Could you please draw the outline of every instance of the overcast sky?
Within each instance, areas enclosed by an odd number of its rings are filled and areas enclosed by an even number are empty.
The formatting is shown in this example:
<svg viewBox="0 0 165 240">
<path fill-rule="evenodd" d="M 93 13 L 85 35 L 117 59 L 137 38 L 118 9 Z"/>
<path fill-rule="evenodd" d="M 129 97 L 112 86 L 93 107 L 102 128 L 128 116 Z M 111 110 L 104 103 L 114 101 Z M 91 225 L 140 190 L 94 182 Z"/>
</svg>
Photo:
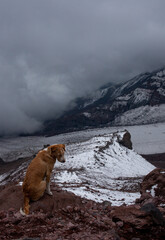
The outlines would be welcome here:
<svg viewBox="0 0 165 240">
<path fill-rule="evenodd" d="M 0 134 L 15 134 L 24 132 L 27 133 L 33 132 L 41 126 L 43 121 L 59 115 L 70 106 L 70 102 L 74 100 L 76 97 L 80 97 L 108 82 L 114 82 L 118 83 L 129 79 L 137 74 L 147 71 L 152 71 L 165 65 L 165 0 L 129 0 L 0 0 L 0 114 Z"/>
</svg>

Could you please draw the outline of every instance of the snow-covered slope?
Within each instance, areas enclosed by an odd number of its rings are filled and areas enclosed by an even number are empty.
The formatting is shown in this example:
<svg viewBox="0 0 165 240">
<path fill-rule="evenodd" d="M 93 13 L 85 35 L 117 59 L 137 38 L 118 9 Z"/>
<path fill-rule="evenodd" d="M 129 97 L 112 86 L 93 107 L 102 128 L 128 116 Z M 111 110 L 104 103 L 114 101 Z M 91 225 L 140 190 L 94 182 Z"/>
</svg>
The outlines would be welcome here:
<svg viewBox="0 0 165 240">
<path fill-rule="evenodd" d="M 85 198 L 94 200 L 100 202 L 107 200 L 112 202 L 113 205 L 120 205 L 124 203 L 129 204 L 139 197 L 138 186 L 139 182 L 141 181 L 143 176 L 147 174 L 154 169 L 154 166 L 149 163 L 134 151 L 127 148 L 118 143 L 118 139 L 122 138 L 125 132 L 116 133 L 95 137 L 87 141 L 75 144 L 71 144 L 67 146 L 67 159 L 65 166 L 57 162 L 54 172 L 53 180 L 63 188 Z"/>
<path fill-rule="evenodd" d="M 120 115 L 121 114 L 118 114 L 114 121 L 113 122 L 113 123 L 115 126 L 120 125 L 132 125 L 145 124 L 159 122 L 164 122 L 165 120 L 165 104 L 160 104 L 162 105 L 150 106 L 148 105 L 139 107 L 134 109 L 129 110 Z"/>
</svg>

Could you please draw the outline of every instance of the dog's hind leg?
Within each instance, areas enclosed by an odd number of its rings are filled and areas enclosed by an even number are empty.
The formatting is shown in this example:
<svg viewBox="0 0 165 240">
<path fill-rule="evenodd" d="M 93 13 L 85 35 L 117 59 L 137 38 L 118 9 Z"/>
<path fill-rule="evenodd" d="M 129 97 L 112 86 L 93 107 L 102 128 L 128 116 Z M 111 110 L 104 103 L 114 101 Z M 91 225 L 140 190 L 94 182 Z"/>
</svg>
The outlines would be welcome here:
<svg viewBox="0 0 165 240">
<path fill-rule="evenodd" d="M 36 201 L 40 199 L 44 194 L 46 187 L 46 181 L 42 180 L 44 181 L 41 181 L 39 185 L 37 186 L 37 190 L 36 188 L 34 192 L 33 190 L 33 194 L 31 195 L 31 199 L 32 201 Z"/>
</svg>

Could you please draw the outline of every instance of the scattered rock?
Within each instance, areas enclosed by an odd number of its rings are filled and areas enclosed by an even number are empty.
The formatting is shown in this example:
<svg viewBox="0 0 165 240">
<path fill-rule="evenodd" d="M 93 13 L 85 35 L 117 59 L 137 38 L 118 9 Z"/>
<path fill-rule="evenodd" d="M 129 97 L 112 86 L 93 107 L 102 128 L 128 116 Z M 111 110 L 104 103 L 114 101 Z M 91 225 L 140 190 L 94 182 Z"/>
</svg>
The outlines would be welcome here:
<svg viewBox="0 0 165 240">
<path fill-rule="evenodd" d="M 160 225 L 164 226 L 165 224 L 165 219 L 164 219 L 162 214 L 158 208 L 156 208 L 154 204 L 150 203 L 143 205 L 141 209 L 143 211 L 152 216 L 153 221 L 157 224 Z"/>
<path fill-rule="evenodd" d="M 104 207 L 105 208 L 111 207 L 111 202 L 107 201 L 103 201 L 102 204 Z"/>
</svg>

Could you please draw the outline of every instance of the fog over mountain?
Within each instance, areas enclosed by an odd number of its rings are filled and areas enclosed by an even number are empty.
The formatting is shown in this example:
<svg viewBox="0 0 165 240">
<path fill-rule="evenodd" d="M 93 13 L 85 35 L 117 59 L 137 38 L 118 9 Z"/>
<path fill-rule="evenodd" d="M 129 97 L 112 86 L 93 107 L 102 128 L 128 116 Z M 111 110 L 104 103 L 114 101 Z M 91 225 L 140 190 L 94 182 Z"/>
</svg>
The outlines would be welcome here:
<svg viewBox="0 0 165 240">
<path fill-rule="evenodd" d="M 48 1 L 40 0 L 0 0 L 0 110 L 1 114 L 0 121 L 0 135 L 7 135 L 23 133 L 32 133 L 41 127 L 43 122 L 51 118 L 57 117 L 67 109 L 73 106 L 75 98 L 84 96 L 88 93 L 95 90 L 102 85 L 111 82 L 119 83 L 128 80 L 141 72 L 150 71 L 161 67 L 165 65 L 165 18 L 164 12 L 165 6 L 165 0 L 145 0 L 141 1 L 131 0 L 120 0 L 116 1 L 110 0 L 46 0 Z"/>
</svg>

